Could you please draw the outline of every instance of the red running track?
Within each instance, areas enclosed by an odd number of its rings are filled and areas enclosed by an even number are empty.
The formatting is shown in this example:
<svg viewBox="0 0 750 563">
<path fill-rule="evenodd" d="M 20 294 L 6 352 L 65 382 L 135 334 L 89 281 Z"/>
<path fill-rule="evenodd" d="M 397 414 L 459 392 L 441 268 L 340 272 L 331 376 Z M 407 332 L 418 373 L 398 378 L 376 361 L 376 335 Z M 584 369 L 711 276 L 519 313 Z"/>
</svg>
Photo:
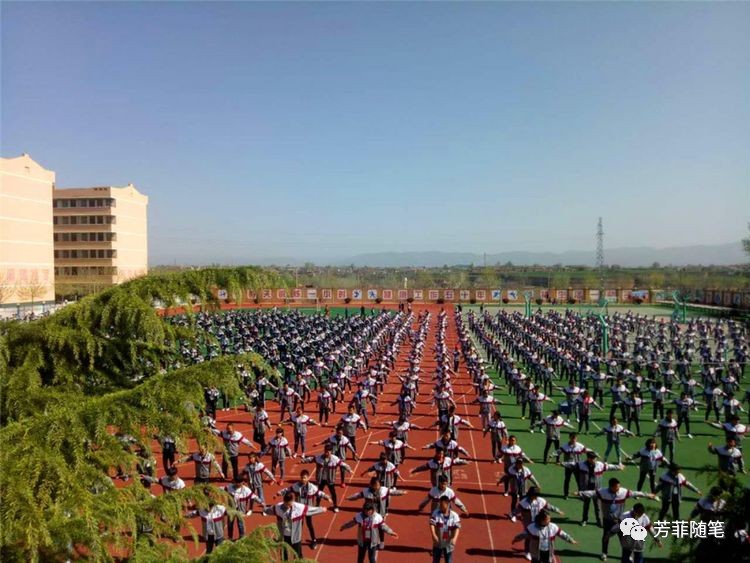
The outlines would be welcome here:
<svg viewBox="0 0 750 563">
<path fill-rule="evenodd" d="M 452 381 L 458 414 L 469 419 L 476 429 L 461 428 L 458 443 L 469 451 L 473 463 L 453 469 L 453 488 L 471 513 L 469 517 L 461 516 L 462 528 L 454 558 L 457 563 L 473 558 L 483 561 L 501 562 L 522 559 L 522 550 L 511 548 L 511 538 L 520 530 L 507 519 L 510 501 L 499 493 L 500 488 L 495 485 L 503 466 L 493 464 L 490 453 L 489 438 L 483 438 L 479 427 L 478 406 L 469 404 L 475 395 L 462 358 L 458 376 Z M 378 561 L 382 563 L 401 561 L 401 557 L 414 554 L 418 560 L 428 560 L 431 547 L 428 507 L 418 514 L 417 507 L 430 488 L 429 473 L 408 474 L 412 468 L 429 460 L 433 450 L 421 450 L 422 446 L 439 438 L 437 430 L 411 430 L 409 443 L 420 451 L 410 452 L 399 470 L 407 480 L 396 485 L 407 491 L 407 495 L 392 498 L 387 523 L 399 534 L 399 538 L 386 537 L 385 549 L 379 552 Z M 402 344 L 395 371 L 391 373 L 385 392 L 379 395 L 378 415 L 370 418 L 371 428 L 365 433 L 360 429 L 357 439 L 361 461 L 348 460 L 356 476 L 337 492 L 341 500 L 367 486 L 369 477 L 360 475 L 366 468 L 375 463 L 382 447 L 364 443 L 387 438 L 389 428 L 385 424 L 398 418 L 397 406 L 391 405 L 401 387 L 396 375 L 407 372 L 411 343 L 407 341 Z M 315 551 L 310 547 L 307 529 L 303 534 L 303 557 L 327 563 L 356 562 L 356 528 L 340 532 L 339 527 L 354 516 L 361 507 L 361 500 L 353 501 L 340 500 L 340 513 L 329 512 L 313 517 L 319 544 Z M 452 305 L 414 305 L 414 316 L 427 308 L 432 314 L 421 369 L 422 381 L 416 409 L 411 421 L 421 426 L 429 426 L 435 419 L 435 411 L 430 405 L 432 387 L 430 379 L 434 373 L 435 360 L 432 354 L 437 328 L 437 313 L 444 307 L 447 313 L 446 345 L 452 351 L 458 340 Z M 237 429 L 248 437 L 252 436 L 249 413 L 239 409 L 217 412 L 217 427 L 222 429 L 227 422 L 234 422 Z M 321 449 L 310 447 L 332 433 L 332 425 L 326 427 L 311 427 L 308 437 L 308 455 L 320 453 Z M 314 465 L 299 465 L 296 459 L 288 459 L 286 483 L 294 482 L 305 467 L 313 473 Z M 275 523 L 275 518 L 255 514 L 245 518 L 246 528 Z M 179 465 L 179 475 L 191 487 L 194 474 L 192 461 Z M 278 403 L 266 402 L 272 425 L 279 421 Z M 264 487 L 267 502 L 279 502 L 273 497 L 280 487 L 267 483 Z M 195 556 L 205 553 L 204 543 L 196 547 L 188 541 L 190 554 Z M 153 447 L 159 464 L 158 477 L 164 475 L 157 443 Z M 340 403 L 330 421 L 337 421 L 345 409 Z M 314 394 L 307 413 L 316 418 Z M 191 524 L 200 531 L 200 522 L 197 517 Z M 246 462 L 246 455 L 240 455 L 240 467 Z M 264 456 L 263 460 L 270 468 L 270 459 Z M 185 528 L 183 535 L 189 540 L 189 531 Z M 159 494 L 161 487 L 155 485 L 154 493 Z M 287 435 L 291 441 L 291 430 L 287 425 Z M 214 484 L 221 486 L 227 484 L 216 480 Z M 243 446 L 241 452 L 249 450 Z"/>
</svg>

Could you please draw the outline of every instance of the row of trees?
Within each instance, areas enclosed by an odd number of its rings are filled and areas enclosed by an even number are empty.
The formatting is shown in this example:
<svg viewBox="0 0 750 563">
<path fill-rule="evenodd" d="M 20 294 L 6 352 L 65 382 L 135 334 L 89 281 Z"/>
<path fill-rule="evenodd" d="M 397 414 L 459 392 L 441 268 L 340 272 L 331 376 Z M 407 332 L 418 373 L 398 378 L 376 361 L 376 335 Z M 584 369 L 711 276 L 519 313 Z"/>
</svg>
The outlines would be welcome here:
<svg viewBox="0 0 750 563">
<path fill-rule="evenodd" d="M 297 284 L 321 287 L 359 288 L 366 287 L 402 287 L 406 277 L 409 287 L 424 288 L 449 288 L 462 289 L 499 287 L 594 288 L 599 286 L 599 273 L 595 268 L 575 267 L 538 268 L 509 266 L 418 268 L 362 268 L 349 272 L 343 272 L 338 268 L 318 268 L 296 271 Z M 608 267 L 605 271 L 605 286 L 613 288 L 629 288 L 680 289 L 689 290 L 709 288 L 718 289 L 750 289 L 750 277 L 747 270 L 715 267 L 673 268 L 656 266 L 649 268 L 632 268 Z"/>
</svg>

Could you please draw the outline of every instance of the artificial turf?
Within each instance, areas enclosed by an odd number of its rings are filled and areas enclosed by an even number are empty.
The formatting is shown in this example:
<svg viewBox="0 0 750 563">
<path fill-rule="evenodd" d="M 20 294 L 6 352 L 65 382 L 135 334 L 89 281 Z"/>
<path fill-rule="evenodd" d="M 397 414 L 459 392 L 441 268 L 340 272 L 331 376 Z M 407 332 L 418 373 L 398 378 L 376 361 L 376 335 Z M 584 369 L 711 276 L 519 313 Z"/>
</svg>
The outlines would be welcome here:
<svg viewBox="0 0 750 563">
<path fill-rule="evenodd" d="M 582 501 L 575 497 L 562 498 L 564 469 L 551 460 L 546 466 L 542 462 L 545 440 L 544 433 L 538 430 L 530 434 L 528 419 L 521 420 L 521 409 L 509 393 L 504 381 L 493 368 L 489 368 L 488 373 L 496 384 L 504 386 L 494 394 L 504 403 L 499 407 L 511 435 L 515 434 L 522 449 L 535 463 L 529 466 L 542 487 L 541 496 L 565 512 L 565 516 L 552 514 L 553 520 L 578 541 L 578 546 L 560 542 L 556 551 L 565 563 L 589 562 L 601 555 L 601 529 L 594 524 L 593 506 L 590 510 L 588 527 L 581 527 Z M 716 467 L 716 456 L 706 451 L 709 441 L 719 446 L 725 442 L 723 432 L 703 422 L 704 411 L 700 410 L 691 414 L 692 440 L 683 435 L 675 450 L 676 457 L 686 478 L 704 493 L 710 488 Z M 652 418 L 651 404 L 646 404 L 643 409 L 641 424 L 642 437 L 622 437 L 623 454 L 630 455 L 637 452 L 654 432 L 657 425 Z M 626 464 L 624 471 L 605 472 L 603 484 L 611 477 L 617 477 L 626 488 L 635 489 L 639 474 L 637 465 Z M 645 556 L 648 561 L 669 561 L 671 538 L 663 541 L 664 547 L 660 548 L 650 539 Z M 597 432 L 592 425 L 591 434 L 580 433 L 578 440 L 603 456 L 606 449 L 606 437 L 593 435 Z M 679 517 L 686 521 L 700 496 L 685 489 Z M 635 502 L 642 501 L 652 522 L 657 519 L 661 503 L 660 497 L 656 502 L 646 499 L 629 500 L 626 506 L 629 510 Z M 591 420 L 601 427 L 607 424 L 610 404 L 609 396 L 605 394 L 604 411 L 594 409 Z M 619 561 L 621 552 L 618 539 L 614 536 L 609 543 L 609 560 Z M 555 389 L 551 397 L 558 403 L 564 400 L 564 395 Z M 567 442 L 567 433 L 573 430 L 565 428 L 561 436 L 561 443 Z M 545 403 L 545 416 L 555 407 L 553 403 Z M 475 339 L 476 348 L 484 357 L 484 350 Z M 612 453 L 608 462 L 617 463 Z M 577 489 L 571 480 L 571 494 Z M 557 381 L 557 385 L 564 386 L 565 382 Z M 666 469 L 657 472 L 657 477 L 662 474 Z M 570 422 L 577 427 L 574 417 Z M 672 519 L 670 512 L 665 519 Z M 746 476 L 742 475 L 743 481 L 747 482 Z"/>
</svg>

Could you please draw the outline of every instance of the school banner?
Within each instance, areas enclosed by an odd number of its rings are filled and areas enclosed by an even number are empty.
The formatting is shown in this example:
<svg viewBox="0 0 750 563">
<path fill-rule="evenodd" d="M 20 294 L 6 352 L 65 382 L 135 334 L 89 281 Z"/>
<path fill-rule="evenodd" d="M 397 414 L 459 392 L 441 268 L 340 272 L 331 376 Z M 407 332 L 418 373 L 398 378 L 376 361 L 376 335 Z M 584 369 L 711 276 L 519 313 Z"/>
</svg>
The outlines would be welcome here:
<svg viewBox="0 0 750 563">
<path fill-rule="evenodd" d="M 218 289 L 217 294 L 217 298 L 221 300 L 226 300 L 228 297 L 228 291 L 225 289 Z"/>
<path fill-rule="evenodd" d="M 617 302 L 618 299 L 617 294 L 617 290 L 615 289 L 607 289 L 609 290 L 605 290 L 605 299 L 606 301 L 611 303 L 613 302 Z"/>
<path fill-rule="evenodd" d="M 278 289 L 277 292 L 277 299 L 282 300 L 286 299 L 287 295 L 286 289 Z"/>
<path fill-rule="evenodd" d="M 576 290 L 572 290 L 572 296 L 576 301 L 580 303 L 584 300 L 584 290 L 580 289 L 574 289 Z"/>
<path fill-rule="evenodd" d="M 321 290 L 321 296 L 323 300 L 327 300 L 328 301 L 332 300 L 333 296 L 333 290 L 331 289 L 325 289 Z"/>
<path fill-rule="evenodd" d="M 478 301 L 482 301 L 486 300 L 486 290 L 476 290 L 475 293 L 475 299 Z"/>
<path fill-rule="evenodd" d="M 556 290 L 556 299 L 558 303 L 567 301 L 567 290 Z"/>
<path fill-rule="evenodd" d="M 444 293 L 444 299 L 447 301 L 453 301 L 454 299 L 454 290 L 445 290 Z"/>
<path fill-rule="evenodd" d="M 262 292 L 262 299 L 265 300 L 272 300 L 273 298 L 273 291 L 270 289 L 263 289 Z"/>
<path fill-rule="evenodd" d="M 388 289 L 384 289 L 383 291 L 382 289 L 382 297 L 384 301 L 392 301 L 393 299 L 393 290 Z"/>
<path fill-rule="evenodd" d="M 398 300 L 401 301 L 406 301 L 408 298 L 408 290 L 406 289 L 402 289 L 398 290 Z"/>
<path fill-rule="evenodd" d="M 414 289 L 412 295 L 414 300 L 423 300 L 423 290 L 418 290 Z"/>
<path fill-rule="evenodd" d="M 298 300 L 302 299 L 303 295 L 303 291 L 302 288 L 293 288 L 292 293 L 292 297 L 294 300 Z"/>
<path fill-rule="evenodd" d="M 491 290 L 491 299 L 494 301 L 500 301 L 502 297 L 502 290 L 500 289 L 495 289 Z"/>
<path fill-rule="evenodd" d="M 509 301 L 516 301 L 518 298 L 518 291 L 516 290 L 508 290 L 507 293 L 507 297 Z"/>
<path fill-rule="evenodd" d="M 431 300 L 435 300 L 439 299 L 440 292 L 436 289 L 430 289 L 432 290 L 428 290 L 428 299 Z"/>
<path fill-rule="evenodd" d="M 590 299 L 588 299 L 590 303 L 598 303 L 600 297 L 598 289 L 592 289 L 588 291 L 589 298 Z"/>
<path fill-rule="evenodd" d="M 245 297 L 248 301 L 252 301 L 256 299 L 257 295 L 255 291 L 253 290 L 248 289 L 245 293 Z"/>
<path fill-rule="evenodd" d="M 357 300 L 361 300 L 363 296 L 363 293 L 361 289 L 356 289 L 352 290 L 352 299 Z"/>
<path fill-rule="evenodd" d="M 306 296 L 308 300 L 317 300 L 317 290 L 313 288 L 308 288 L 306 292 Z"/>
<path fill-rule="evenodd" d="M 347 290 L 345 289 L 337 289 L 336 292 L 337 300 L 345 300 L 347 297 Z"/>
<path fill-rule="evenodd" d="M 548 301 L 550 300 L 550 293 L 549 289 L 541 289 L 539 294 L 541 299 Z"/>
<path fill-rule="evenodd" d="M 460 290 L 459 293 L 459 297 L 461 301 L 469 301 L 471 297 L 470 298 L 471 292 L 468 290 Z"/>
<path fill-rule="evenodd" d="M 371 301 L 375 301 L 377 299 L 378 293 L 376 289 L 368 289 L 367 292 L 367 299 Z"/>
</svg>

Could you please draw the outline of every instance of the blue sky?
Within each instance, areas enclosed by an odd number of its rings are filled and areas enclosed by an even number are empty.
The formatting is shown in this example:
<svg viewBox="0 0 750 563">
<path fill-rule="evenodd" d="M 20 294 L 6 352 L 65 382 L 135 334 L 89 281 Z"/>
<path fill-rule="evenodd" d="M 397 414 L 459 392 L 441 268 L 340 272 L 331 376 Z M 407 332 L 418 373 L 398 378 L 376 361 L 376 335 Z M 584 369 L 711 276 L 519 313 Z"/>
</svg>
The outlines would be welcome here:
<svg viewBox="0 0 750 563">
<path fill-rule="evenodd" d="M 742 3 L 10 3 L 2 3 L 2 156 L 26 153 L 57 173 L 58 186 L 134 183 L 150 196 L 150 249 L 153 263 L 235 261 L 272 256 L 320 259 L 376 251 L 429 250 L 496 252 L 507 250 L 555 251 L 590 248 L 597 216 L 604 216 L 608 246 L 664 246 L 735 241 L 745 235 L 750 203 L 750 4 Z"/>
</svg>

